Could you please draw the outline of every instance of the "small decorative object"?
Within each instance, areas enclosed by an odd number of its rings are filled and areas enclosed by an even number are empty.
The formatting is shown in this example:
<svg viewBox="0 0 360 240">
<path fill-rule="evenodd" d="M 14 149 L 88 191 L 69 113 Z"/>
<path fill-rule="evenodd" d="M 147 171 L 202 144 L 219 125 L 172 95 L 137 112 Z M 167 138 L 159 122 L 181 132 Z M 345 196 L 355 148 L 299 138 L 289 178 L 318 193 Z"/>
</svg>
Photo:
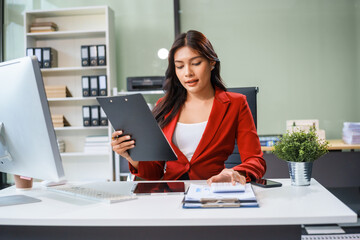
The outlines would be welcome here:
<svg viewBox="0 0 360 240">
<path fill-rule="evenodd" d="M 317 135 L 314 128 L 310 128 L 309 132 L 302 130 L 290 133 L 289 131 L 281 137 L 274 147 L 273 153 L 279 158 L 284 160 L 288 162 L 289 172 L 291 180 L 291 185 L 302 186 L 306 186 L 310 185 L 310 182 L 313 162 L 323 155 L 328 152 L 328 141 L 320 140 Z"/>
<path fill-rule="evenodd" d="M 32 188 L 33 183 L 33 179 L 31 178 L 21 176 L 17 175 L 14 175 L 14 177 L 16 189 L 21 190 L 28 190 Z"/>
</svg>

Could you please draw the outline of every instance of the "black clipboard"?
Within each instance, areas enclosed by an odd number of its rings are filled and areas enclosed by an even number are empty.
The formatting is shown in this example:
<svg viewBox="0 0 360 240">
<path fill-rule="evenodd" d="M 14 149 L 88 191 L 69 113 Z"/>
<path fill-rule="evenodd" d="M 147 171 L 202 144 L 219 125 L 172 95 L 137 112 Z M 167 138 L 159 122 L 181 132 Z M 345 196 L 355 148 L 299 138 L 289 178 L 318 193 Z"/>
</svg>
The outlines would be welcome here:
<svg viewBox="0 0 360 240">
<path fill-rule="evenodd" d="M 131 157 L 134 161 L 173 161 L 177 160 L 177 157 L 171 146 L 153 116 L 145 100 L 141 94 L 132 94 L 134 95 L 106 97 L 97 97 L 98 102 L 103 109 L 109 120 L 115 130 L 123 130 L 125 135 L 131 135 L 131 138 L 135 140 L 135 148 L 128 150 Z"/>
</svg>

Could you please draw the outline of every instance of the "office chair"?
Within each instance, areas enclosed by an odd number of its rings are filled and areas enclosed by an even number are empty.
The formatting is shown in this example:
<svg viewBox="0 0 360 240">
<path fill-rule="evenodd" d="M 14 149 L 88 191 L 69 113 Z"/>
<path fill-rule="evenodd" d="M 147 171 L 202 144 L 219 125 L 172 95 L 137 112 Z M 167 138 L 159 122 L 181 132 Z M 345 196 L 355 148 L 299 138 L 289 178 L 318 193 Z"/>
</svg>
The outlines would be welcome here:
<svg viewBox="0 0 360 240">
<path fill-rule="evenodd" d="M 255 126 L 256 128 L 257 126 L 257 93 L 259 92 L 259 88 L 257 87 L 245 87 L 243 88 L 228 88 L 228 92 L 231 92 L 240 93 L 246 96 L 248 104 L 254 120 Z M 233 153 L 231 154 L 225 162 L 225 167 L 227 168 L 231 168 L 241 163 L 241 161 L 237 145 L 237 142 L 235 142 L 235 145 Z"/>
</svg>

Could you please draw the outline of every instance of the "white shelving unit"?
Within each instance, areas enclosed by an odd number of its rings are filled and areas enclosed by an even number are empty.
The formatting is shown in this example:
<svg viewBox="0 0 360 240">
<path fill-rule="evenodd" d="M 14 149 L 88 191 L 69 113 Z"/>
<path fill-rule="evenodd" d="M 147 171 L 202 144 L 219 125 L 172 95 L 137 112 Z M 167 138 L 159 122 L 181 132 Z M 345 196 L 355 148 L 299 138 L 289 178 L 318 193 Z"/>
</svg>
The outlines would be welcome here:
<svg viewBox="0 0 360 240">
<path fill-rule="evenodd" d="M 30 11 L 25 13 L 25 49 L 31 47 L 51 47 L 57 50 L 57 56 L 58 66 L 53 68 L 43 69 L 41 71 L 45 85 L 66 85 L 73 97 L 61 98 L 48 98 L 51 114 L 63 114 L 71 126 L 67 127 L 55 128 L 57 138 L 65 141 L 66 152 L 61 154 L 65 172 L 66 178 L 71 181 L 94 180 L 109 180 L 111 181 L 115 179 L 113 154 L 110 146 L 111 126 L 83 127 L 82 106 L 87 105 L 99 105 L 95 97 L 82 97 L 81 76 L 102 75 L 107 75 L 107 79 L 108 97 L 112 92 L 112 88 L 116 87 L 115 39 L 114 26 L 114 12 L 107 6 L 99 6 L 97 7 L 89 7 L 53 10 L 45 11 Z M 84 67 L 81 66 L 81 45 L 98 45 L 101 44 L 106 44 L 106 66 Z M 92 135 L 105 135 L 109 136 L 109 152 L 93 153 L 84 153 L 84 146 L 86 137 Z M 35 22 L 52 22 L 56 23 L 59 31 L 53 32 L 29 33 L 30 25 Z"/>
</svg>

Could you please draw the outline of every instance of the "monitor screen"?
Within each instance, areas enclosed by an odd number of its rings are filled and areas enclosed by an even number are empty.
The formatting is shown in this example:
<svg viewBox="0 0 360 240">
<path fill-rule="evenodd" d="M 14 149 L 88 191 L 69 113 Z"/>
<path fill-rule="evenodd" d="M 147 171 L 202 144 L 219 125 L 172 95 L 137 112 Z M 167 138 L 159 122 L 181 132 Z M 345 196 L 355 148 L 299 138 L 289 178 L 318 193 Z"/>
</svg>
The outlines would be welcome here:
<svg viewBox="0 0 360 240">
<path fill-rule="evenodd" d="M 40 69 L 36 57 L 27 57 L 0 63 L 0 172 L 2 172 L 44 180 L 51 180 L 58 181 L 64 178 L 64 172 L 55 134 Z"/>
</svg>

